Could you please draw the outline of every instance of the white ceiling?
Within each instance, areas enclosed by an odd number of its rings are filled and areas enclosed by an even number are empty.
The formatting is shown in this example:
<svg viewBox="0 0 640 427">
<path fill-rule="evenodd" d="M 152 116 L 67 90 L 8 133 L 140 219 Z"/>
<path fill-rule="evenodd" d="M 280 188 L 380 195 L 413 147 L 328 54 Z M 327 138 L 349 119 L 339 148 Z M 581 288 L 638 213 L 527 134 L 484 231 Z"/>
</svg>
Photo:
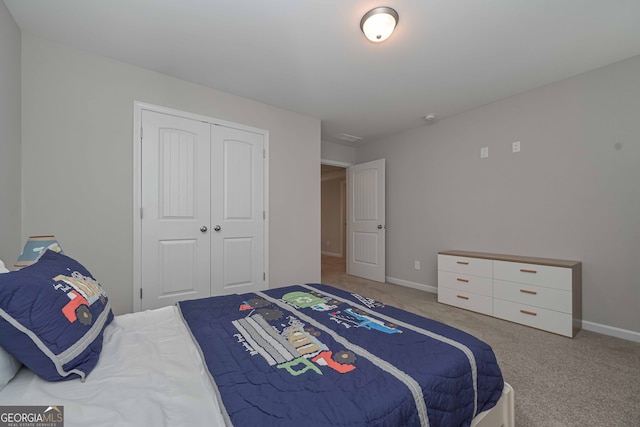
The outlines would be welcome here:
<svg viewBox="0 0 640 427">
<path fill-rule="evenodd" d="M 422 117 L 432 112 L 441 118 L 570 76 L 640 54 L 640 0 L 216 0 L 4 0 L 22 31 L 189 81 L 322 119 L 322 140 L 338 142 L 333 137 L 345 133 L 362 137 L 362 143 L 426 124 Z M 361 16 L 370 9 L 382 5 L 395 8 L 400 15 L 398 27 L 389 40 L 377 45 L 366 40 L 358 27 Z"/>
</svg>

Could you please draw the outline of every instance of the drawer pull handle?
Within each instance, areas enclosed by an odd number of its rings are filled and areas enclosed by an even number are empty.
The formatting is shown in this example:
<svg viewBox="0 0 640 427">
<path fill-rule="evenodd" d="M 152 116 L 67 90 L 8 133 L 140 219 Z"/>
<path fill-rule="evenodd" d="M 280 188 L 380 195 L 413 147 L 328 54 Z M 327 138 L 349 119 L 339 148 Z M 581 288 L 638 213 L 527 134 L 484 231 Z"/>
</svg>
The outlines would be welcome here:
<svg viewBox="0 0 640 427">
<path fill-rule="evenodd" d="M 457 295 L 457 299 L 458 298 L 466 300 L 469 300 L 469 297 L 460 295 Z"/>
<path fill-rule="evenodd" d="M 457 264 L 466 265 L 470 264 L 468 263 L 470 262 L 462 261 L 457 261 Z"/>
<path fill-rule="evenodd" d="M 469 281 L 470 280 L 459 278 L 457 278 L 457 281 L 464 282 L 464 283 L 468 283 Z"/>
<path fill-rule="evenodd" d="M 521 289 L 520 292 L 523 293 L 534 295 L 537 295 L 537 293 L 538 292 L 529 290 L 523 289 Z"/>
<path fill-rule="evenodd" d="M 536 270 L 524 269 L 520 269 L 521 272 L 526 273 L 531 273 L 536 274 L 537 272 Z"/>
<path fill-rule="evenodd" d="M 524 310 L 520 310 L 521 313 L 534 316 L 537 316 L 537 313 L 530 311 Z"/>
</svg>

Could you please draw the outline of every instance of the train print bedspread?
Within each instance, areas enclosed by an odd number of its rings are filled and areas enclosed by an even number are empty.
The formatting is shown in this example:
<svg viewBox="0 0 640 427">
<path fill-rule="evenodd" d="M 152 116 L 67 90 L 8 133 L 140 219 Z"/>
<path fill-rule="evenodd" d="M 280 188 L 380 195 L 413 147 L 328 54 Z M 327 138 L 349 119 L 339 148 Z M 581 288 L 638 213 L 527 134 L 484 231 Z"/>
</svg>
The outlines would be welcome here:
<svg viewBox="0 0 640 427">
<path fill-rule="evenodd" d="M 504 381 L 491 347 L 467 333 L 446 325 L 364 297 L 321 284 L 292 286 L 253 293 L 206 298 L 177 303 L 183 318 L 199 347 L 212 378 L 227 424 L 237 426 L 294 426 L 468 426 L 475 415 L 494 406 L 500 397 Z"/>
</svg>

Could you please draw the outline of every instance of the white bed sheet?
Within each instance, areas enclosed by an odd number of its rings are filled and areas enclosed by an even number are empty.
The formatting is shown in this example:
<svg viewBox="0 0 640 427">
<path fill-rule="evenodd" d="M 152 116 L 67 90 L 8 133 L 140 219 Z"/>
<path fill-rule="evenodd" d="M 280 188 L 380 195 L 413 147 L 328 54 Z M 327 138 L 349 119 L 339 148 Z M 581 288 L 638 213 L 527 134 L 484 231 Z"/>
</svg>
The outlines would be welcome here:
<svg viewBox="0 0 640 427">
<path fill-rule="evenodd" d="M 103 349 L 98 363 L 83 384 L 79 379 L 54 383 L 43 381 L 24 366 L 17 375 L 0 393 L 0 405 L 64 405 L 65 427 L 110 426 L 224 426 L 215 394 L 199 353 L 179 315 L 176 306 L 118 316 L 105 330 Z"/>
</svg>

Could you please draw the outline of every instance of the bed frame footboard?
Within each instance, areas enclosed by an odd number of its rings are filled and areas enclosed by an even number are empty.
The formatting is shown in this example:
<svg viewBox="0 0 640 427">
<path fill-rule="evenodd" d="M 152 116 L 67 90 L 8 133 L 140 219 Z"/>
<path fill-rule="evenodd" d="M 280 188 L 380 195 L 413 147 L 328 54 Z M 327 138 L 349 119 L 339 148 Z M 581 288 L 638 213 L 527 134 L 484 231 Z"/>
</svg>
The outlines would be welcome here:
<svg viewBox="0 0 640 427">
<path fill-rule="evenodd" d="M 514 400 L 514 389 L 505 381 L 502 395 L 496 405 L 490 410 L 482 412 L 475 417 L 471 423 L 471 427 L 515 427 Z"/>
</svg>

